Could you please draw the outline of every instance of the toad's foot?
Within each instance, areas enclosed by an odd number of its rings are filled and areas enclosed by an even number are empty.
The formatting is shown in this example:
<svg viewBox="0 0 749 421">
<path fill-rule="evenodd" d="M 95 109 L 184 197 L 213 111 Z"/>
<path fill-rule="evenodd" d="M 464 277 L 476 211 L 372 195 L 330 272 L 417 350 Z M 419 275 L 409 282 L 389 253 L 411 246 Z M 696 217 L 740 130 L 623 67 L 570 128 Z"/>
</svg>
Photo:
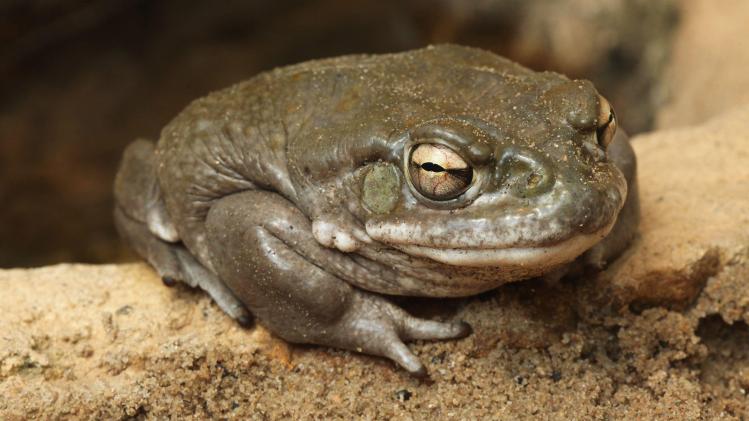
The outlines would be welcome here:
<svg viewBox="0 0 749 421">
<path fill-rule="evenodd" d="M 348 253 L 356 251 L 364 244 L 370 244 L 372 240 L 363 228 L 356 223 L 351 215 L 346 212 L 335 217 L 322 217 L 316 218 L 312 224 L 312 232 L 315 238 L 318 242 L 326 247 L 335 248 L 343 252 Z"/>
<path fill-rule="evenodd" d="M 378 296 L 357 290 L 351 305 L 346 313 L 329 331 L 328 338 L 320 338 L 335 346 L 389 358 L 417 377 L 426 377 L 428 371 L 403 341 L 459 339 L 468 336 L 473 329 L 465 322 L 438 322 L 414 317 L 395 305 Z"/>
</svg>

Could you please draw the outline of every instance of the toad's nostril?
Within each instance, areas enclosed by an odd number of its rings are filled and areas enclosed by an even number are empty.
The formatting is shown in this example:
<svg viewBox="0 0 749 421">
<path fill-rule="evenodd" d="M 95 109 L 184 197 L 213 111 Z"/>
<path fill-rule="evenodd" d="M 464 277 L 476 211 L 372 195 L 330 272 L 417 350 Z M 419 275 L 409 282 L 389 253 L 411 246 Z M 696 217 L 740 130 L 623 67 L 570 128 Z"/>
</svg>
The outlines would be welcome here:
<svg viewBox="0 0 749 421">
<path fill-rule="evenodd" d="M 506 188 L 514 195 L 520 197 L 533 197 L 538 196 L 549 191 L 554 182 L 554 173 L 548 160 L 538 153 L 529 149 L 512 146 L 502 150 L 497 164 L 495 177 L 500 187 Z"/>
</svg>

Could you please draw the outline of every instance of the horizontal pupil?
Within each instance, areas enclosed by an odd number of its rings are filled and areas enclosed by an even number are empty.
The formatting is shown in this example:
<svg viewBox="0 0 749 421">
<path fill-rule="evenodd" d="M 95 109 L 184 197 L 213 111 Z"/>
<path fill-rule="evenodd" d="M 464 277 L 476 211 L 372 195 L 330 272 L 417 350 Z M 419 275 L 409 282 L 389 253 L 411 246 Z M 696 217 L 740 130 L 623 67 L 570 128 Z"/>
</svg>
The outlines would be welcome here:
<svg viewBox="0 0 749 421">
<path fill-rule="evenodd" d="M 431 162 L 427 162 L 423 164 L 422 163 L 421 168 L 427 171 L 436 172 L 441 172 L 445 171 L 445 169 L 439 165 Z"/>
</svg>

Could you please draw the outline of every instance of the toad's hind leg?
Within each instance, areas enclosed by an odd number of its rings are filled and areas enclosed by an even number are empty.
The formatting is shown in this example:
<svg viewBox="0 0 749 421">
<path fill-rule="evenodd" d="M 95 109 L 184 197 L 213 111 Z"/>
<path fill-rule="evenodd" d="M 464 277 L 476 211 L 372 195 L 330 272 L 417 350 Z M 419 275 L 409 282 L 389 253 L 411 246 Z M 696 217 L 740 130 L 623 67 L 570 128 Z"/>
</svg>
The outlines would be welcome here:
<svg viewBox="0 0 749 421">
<path fill-rule="evenodd" d="M 263 323 L 279 336 L 292 342 L 317 344 L 338 347 L 390 358 L 412 373 L 418 375 L 426 374 L 424 366 L 402 341 L 418 339 L 445 339 L 462 337 L 470 333 L 470 327 L 462 322 L 445 323 L 415 318 L 382 297 L 353 287 L 341 278 L 343 272 L 356 269 L 353 262 L 341 252 L 321 246 L 314 238 L 310 221 L 291 203 L 277 194 L 265 191 L 245 191 L 221 199 L 213 205 L 207 216 L 206 228 L 212 263 L 221 277 Z"/>
<path fill-rule="evenodd" d="M 251 324 L 252 317 L 244 306 L 213 272 L 206 268 L 180 243 L 175 229 L 172 225 L 164 208 L 157 183 L 155 160 L 152 143 L 142 140 L 138 140 L 129 145 L 125 152 L 115 183 L 116 208 L 114 213 L 115 223 L 120 234 L 140 256 L 151 264 L 167 285 L 171 285 L 176 281 L 181 281 L 193 287 L 199 287 L 207 292 L 226 313 L 244 326 Z"/>
</svg>

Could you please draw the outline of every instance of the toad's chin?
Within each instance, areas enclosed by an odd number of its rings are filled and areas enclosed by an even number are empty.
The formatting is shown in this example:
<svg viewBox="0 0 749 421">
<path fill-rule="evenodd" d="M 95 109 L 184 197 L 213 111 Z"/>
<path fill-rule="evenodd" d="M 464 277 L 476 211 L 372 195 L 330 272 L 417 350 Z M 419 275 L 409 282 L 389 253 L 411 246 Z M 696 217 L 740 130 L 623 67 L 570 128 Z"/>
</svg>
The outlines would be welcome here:
<svg viewBox="0 0 749 421">
<path fill-rule="evenodd" d="M 576 235 L 553 245 L 534 247 L 486 248 L 438 248 L 409 244 L 390 244 L 394 247 L 410 255 L 426 258 L 449 265 L 458 266 L 485 267 L 554 267 L 572 261 L 601 240 L 608 234 L 613 226 L 613 223 L 593 233 Z"/>
</svg>

